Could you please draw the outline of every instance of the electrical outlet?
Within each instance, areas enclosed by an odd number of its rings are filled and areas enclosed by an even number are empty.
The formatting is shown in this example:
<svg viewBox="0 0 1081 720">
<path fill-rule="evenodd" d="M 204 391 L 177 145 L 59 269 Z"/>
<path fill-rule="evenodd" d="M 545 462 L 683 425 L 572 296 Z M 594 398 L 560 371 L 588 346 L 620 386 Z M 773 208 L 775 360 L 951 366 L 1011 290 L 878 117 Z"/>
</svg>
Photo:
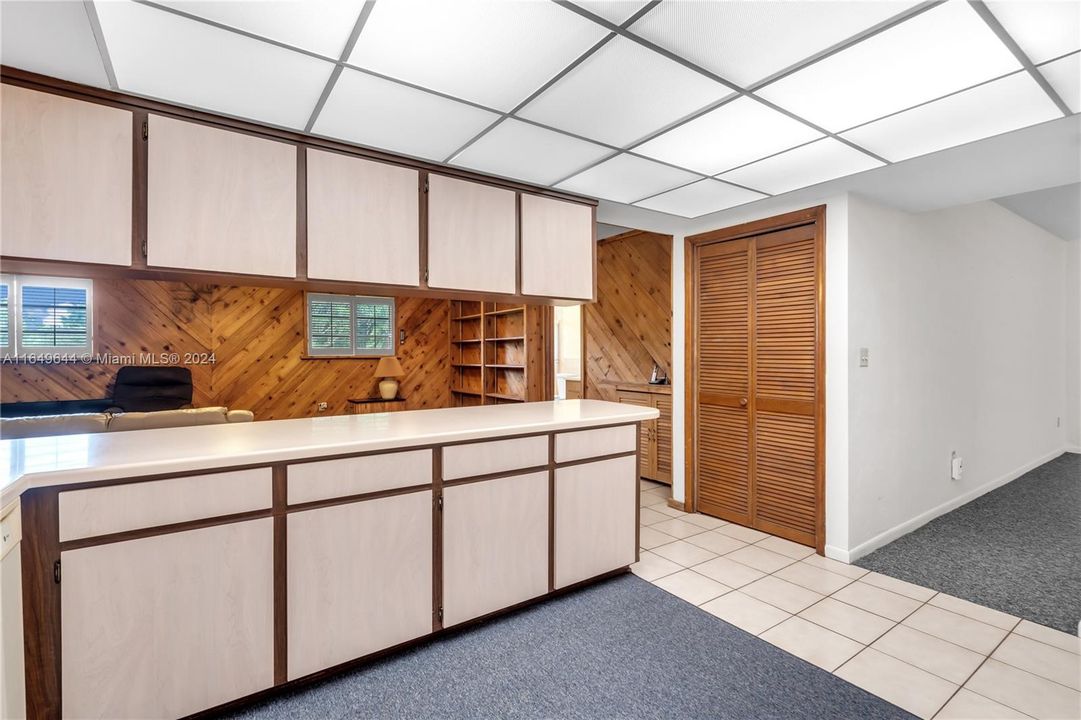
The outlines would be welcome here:
<svg viewBox="0 0 1081 720">
<path fill-rule="evenodd" d="M 859 349 L 859 367 L 869 367 L 869 348 L 864 347 Z"/>
<path fill-rule="evenodd" d="M 958 481 L 956 480 L 961 480 L 963 472 L 963 459 L 957 455 L 956 451 L 951 451 L 951 480 Z"/>
<path fill-rule="evenodd" d="M 317 411 L 319 412 L 323 412 L 327 410 L 328 408 L 328 403 L 324 401 L 325 402 L 318 402 L 317 405 Z"/>
</svg>

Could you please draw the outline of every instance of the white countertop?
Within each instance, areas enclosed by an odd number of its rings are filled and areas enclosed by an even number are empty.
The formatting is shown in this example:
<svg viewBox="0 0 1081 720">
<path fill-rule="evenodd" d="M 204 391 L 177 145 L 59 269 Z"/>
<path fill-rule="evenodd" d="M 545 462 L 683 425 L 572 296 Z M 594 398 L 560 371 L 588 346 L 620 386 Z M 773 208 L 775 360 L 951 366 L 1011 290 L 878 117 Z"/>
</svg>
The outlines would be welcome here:
<svg viewBox="0 0 1081 720">
<path fill-rule="evenodd" d="M 653 419 L 660 415 L 655 409 L 595 400 L 564 400 L 558 401 L 340 416 L 8 440 L 0 440 L 0 506 L 6 506 L 29 488 L 282 461 L 539 432 L 547 432 Z"/>
</svg>

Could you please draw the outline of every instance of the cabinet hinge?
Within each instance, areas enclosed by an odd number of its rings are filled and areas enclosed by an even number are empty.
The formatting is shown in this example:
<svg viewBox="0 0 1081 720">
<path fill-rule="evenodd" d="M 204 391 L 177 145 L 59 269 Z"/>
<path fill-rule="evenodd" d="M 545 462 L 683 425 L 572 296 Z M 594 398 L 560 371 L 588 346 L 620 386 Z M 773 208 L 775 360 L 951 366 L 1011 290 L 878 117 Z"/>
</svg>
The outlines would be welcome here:
<svg viewBox="0 0 1081 720">
<path fill-rule="evenodd" d="M 54 562 L 53 568 L 54 582 L 59 585 L 61 581 L 61 562 L 58 560 Z"/>
<path fill-rule="evenodd" d="M 429 180 L 425 177 L 423 188 L 423 192 L 425 193 L 429 192 Z"/>
<path fill-rule="evenodd" d="M 146 259 L 148 254 L 147 241 L 143 240 L 140 245 L 142 256 L 144 260 Z"/>
<path fill-rule="evenodd" d="M 437 611 L 437 616 L 439 621 L 442 622 L 444 617 L 444 611 L 442 606 L 440 606 Z"/>
<path fill-rule="evenodd" d="M 429 277 L 429 270 L 425 268 L 424 277 L 424 281 L 428 283 Z"/>
<path fill-rule="evenodd" d="M 148 121 L 144 121 L 142 124 L 142 138 L 147 141 L 148 138 Z"/>
<path fill-rule="evenodd" d="M 443 496 L 441 492 L 436 499 L 436 506 L 438 510 L 443 511 Z"/>
</svg>

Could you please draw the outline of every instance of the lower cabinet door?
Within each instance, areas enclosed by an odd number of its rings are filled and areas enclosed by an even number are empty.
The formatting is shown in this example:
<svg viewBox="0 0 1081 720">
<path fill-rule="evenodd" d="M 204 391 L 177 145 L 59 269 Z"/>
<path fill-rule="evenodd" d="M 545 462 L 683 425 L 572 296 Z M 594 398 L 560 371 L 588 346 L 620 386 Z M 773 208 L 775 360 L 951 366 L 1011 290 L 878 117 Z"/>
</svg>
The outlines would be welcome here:
<svg viewBox="0 0 1081 720">
<path fill-rule="evenodd" d="M 555 479 L 555 587 L 560 588 L 634 563 L 636 553 L 637 479 L 637 461 L 634 455 L 558 468 Z"/>
<path fill-rule="evenodd" d="M 423 491 L 291 513 L 287 517 L 287 556 L 288 678 L 292 680 L 432 632 L 433 613 L 432 534 L 432 491 Z"/>
<path fill-rule="evenodd" d="M 62 553 L 62 716 L 69 718 L 176 718 L 273 686 L 273 520 L 266 518 L 71 550 Z"/>
<path fill-rule="evenodd" d="M 544 594 L 548 591 L 548 472 L 529 474 L 444 487 L 443 532 L 443 590 L 444 626 L 448 627 Z"/>
</svg>

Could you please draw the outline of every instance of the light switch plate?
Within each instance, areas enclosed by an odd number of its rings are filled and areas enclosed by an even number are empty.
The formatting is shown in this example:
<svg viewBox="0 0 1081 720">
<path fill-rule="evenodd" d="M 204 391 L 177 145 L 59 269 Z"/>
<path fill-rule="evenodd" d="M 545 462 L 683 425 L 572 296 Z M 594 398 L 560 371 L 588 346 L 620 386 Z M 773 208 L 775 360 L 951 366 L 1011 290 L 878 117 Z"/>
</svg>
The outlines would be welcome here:
<svg viewBox="0 0 1081 720">
<path fill-rule="evenodd" d="M 859 348 L 859 367 L 869 367 L 869 348 Z"/>
</svg>

